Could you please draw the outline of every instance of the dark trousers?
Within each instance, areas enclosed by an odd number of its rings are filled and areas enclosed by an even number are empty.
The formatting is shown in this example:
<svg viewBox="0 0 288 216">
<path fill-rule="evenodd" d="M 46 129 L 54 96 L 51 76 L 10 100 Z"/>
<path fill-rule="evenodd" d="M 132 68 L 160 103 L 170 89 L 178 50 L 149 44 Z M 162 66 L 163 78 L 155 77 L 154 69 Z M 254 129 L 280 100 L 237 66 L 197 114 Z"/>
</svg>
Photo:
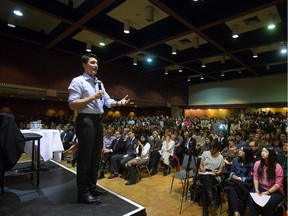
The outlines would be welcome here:
<svg viewBox="0 0 288 216">
<path fill-rule="evenodd" d="M 206 208 L 208 207 L 211 202 L 215 203 L 215 201 L 213 195 L 213 191 L 212 186 L 217 184 L 218 182 L 218 180 L 214 177 L 210 175 L 199 175 L 198 178 L 202 185 L 203 185 L 202 189 L 202 193 L 203 207 Z"/>
<path fill-rule="evenodd" d="M 270 198 L 268 202 L 265 206 L 261 207 L 254 202 L 251 196 L 249 196 L 249 204 L 250 216 L 258 216 L 260 213 L 261 215 L 262 216 L 269 216 L 273 215 L 273 212 L 277 204 L 281 202 L 281 201 L 284 197 L 284 195 L 277 191 L 277 192 L 272 193 Z M 259 187 L 259 192 L 261 193 L 265 191 L 262 187 Z M 255 192 L 254 189 L 253 192 Z"/>
<path fill-rule="evenodd" d="M 150 168 L 155 170 L 156 171 L 157 171 L 157 167 L 160 159 L 161 157 L 160 153 L 157 151 L 152 151 L 150 155 L 149 166 Z"/>
<path fill-rule="evenodd" d="M 135 157 L 133 156 L 128 156 L 124 158 L 123 159 L 123 154 L 115 154 L 117 155 L 113 155 L 111 159 L 111 164 L 110 171 L 113 173 L 118 174 L 120 169 L 120 166 L 124 172 L 125 170 L 125 164 L 129 161 Z"/>
<path fill-rule="evenodd" d="M 244 190 L 236 185 L 234 186 L 227 186 L 228 194 L 228 207 L 229 211 L 228 215 L 231 216 L 233 216 L 234 212 L 237 211 L 239 212 L 241 216 L 244 216 L 247 204 L 247 202 L 249 194 L 249 188 L 246 189 L 248 190 Z"/>
<path fill-rule="evenodd" d="M 110 162 L 113 155 L 112 153 L 104 153 L 101 158 L 100 171 L 101 172 L 105 170 L 106 165 L 109 160 Z"/>
<path fill-rule="evenodd" d="M 83 114 L 79 113 L 76 119 L 76 133 L 78 140 L 79 145 L 77 167 L 77 186 L 79 195 L 85 194 L 92 190 L 96 187 L 97 179 L 101 157 L 101 153 L 103 146 L 103 125 L 101 117 L 99 115 L 91 114 Z"/>
</svg>

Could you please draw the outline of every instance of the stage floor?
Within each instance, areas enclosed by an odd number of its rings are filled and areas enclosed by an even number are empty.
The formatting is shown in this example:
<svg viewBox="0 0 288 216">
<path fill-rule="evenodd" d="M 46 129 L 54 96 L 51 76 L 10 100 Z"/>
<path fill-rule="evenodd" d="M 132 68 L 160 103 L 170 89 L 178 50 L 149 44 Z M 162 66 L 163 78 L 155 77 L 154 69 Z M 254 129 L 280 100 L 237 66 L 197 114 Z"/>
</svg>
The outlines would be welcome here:
<svg viewBox="0 0 288 216">
<path fill-rule="evenodd" d="M 76 174 L 72 171 L 53 161 L 45 162 L 41 162 L 40 183 L 39 187 L 36 186 L 36 175 L 34 175 L 34 183 L 31 182 L 30 175 L 15 175 L 15 173 L 23 172 L 23 168 L 28 167 L 30 163 L 19 163 L 12 169 L 14 170 L 5 173 L 5 190 L 3 194 L 0 194 L 0 216 L 16 216 L 20 215 L 25 216 L 36 215 L 47 216 L 51 215 L 55 216 L 59 215 L 80 216 L 78 215 L 92 216 L 118 216 L 123 215 L 127 216 L 131 215 L 140 216 L 146 216 L 145 208 L 142 206 L 105 188 L 101 187 L 109 192 L 106 196 L 101 196 L 102 203 L 97 205 L 95 204 L 82 204 L 77 202 Z"/>
</svg>

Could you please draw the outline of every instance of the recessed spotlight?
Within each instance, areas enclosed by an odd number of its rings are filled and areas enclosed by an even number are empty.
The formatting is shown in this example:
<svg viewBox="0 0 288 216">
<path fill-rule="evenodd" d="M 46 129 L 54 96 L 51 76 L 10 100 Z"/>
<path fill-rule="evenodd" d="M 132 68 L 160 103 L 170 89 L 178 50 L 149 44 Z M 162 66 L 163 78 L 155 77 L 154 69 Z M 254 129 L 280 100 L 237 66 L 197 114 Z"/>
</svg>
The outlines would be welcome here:
<svg viewBox="0 0 288 216">
<path fill-rule="evenodd" d="M 23 16 L 23 13 L 19 10 L 14 10 L 13 13 L 18 16 Z"/>
<path fill-rule="evenodd" d="M 280 52 L 282 53 L 280 54 L 286 54 L 287 52 L 287 48 L 282 48 Z"/>
</svg>

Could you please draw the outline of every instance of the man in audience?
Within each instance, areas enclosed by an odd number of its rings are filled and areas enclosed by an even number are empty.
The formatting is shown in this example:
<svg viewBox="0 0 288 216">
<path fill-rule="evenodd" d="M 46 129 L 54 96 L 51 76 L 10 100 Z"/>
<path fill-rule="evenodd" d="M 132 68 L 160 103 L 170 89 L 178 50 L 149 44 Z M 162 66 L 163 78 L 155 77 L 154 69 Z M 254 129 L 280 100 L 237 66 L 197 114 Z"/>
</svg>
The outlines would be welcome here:
<svg viewBox="0 0 288 216">
<path fill-rule="evenodd" d="M 238 149 L 239 149 L 244 146 L 246 146 L 246 142 L 244 140 L 243 142 L 242 135 L 240 132 L 237 132 L 235 135 L 235 142 L 236 140 L 235 144 L 237 148 Z"/>
<path fill-rule="evenodd" d="M 122 154 L 123 150 L 123 144 L 126 144 L 121 136 L 121 135 L 120 131 L 116 131 L 115 134 L 115 138 L 112 142 L 110 146 L 106 148 L 103 148 L 103 153 L 101 159 L 100 167 L 98 175 L 98 179 L 104 178 L 105 170 L 106 165 L 109 160 L 111 164 L 111 159 L 113 155 Z"/>
<path fill-rule="evenodd" d="M 214 140 L 218 142 L 219 147 L 219 151 L 222 152 L 223 149 L 228 146 L 228 140 L 224 137 L 224 133 L 223 131 L 219 131 L 218 136 L 219 136 L 217 140 Z"/>
<path fill-rule="evenodd" d="M 119 173 L 121 167 L 123 173 L 123 177 L 125 177 L 125 165 L 128 161 L 136 157 L 135 151 L 138 146 L 138 142 L 139 140 L 135 137 L 135 133 L 133 131 L 129 131 L 127 135 L 128 136 L 126 140 L 125 145 L 123 148 L 123 154 L 121 153 L 117 154 L 112 156 L 111 161 L 111 167 L 110 169 L 111 173 L 108 179 L 112 179 L 119 176 Z"/>
<path fill-rule="evenodd" d="M 258 146 L 257 142 L 253 141 L 252 140 L 249 144 L 249 147 L 251 147 L 253 153 L 254 161 L 255 162 L 261 159 L 261 151 L 258 147 Z"/>
</svg>

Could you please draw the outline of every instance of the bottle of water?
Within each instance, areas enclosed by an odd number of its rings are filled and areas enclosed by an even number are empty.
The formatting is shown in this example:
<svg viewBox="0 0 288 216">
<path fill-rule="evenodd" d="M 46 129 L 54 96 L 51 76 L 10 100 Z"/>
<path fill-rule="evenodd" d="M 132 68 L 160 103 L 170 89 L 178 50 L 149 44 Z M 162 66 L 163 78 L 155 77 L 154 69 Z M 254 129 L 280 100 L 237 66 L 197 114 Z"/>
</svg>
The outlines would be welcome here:
<svg viewBox="0 0 288 216">
<path fill-rule="evenodd" d="M 189 189 L 188 188 L 187 197 L 187 201 L 191 201 L 191 193 Z"/>
</svg>

